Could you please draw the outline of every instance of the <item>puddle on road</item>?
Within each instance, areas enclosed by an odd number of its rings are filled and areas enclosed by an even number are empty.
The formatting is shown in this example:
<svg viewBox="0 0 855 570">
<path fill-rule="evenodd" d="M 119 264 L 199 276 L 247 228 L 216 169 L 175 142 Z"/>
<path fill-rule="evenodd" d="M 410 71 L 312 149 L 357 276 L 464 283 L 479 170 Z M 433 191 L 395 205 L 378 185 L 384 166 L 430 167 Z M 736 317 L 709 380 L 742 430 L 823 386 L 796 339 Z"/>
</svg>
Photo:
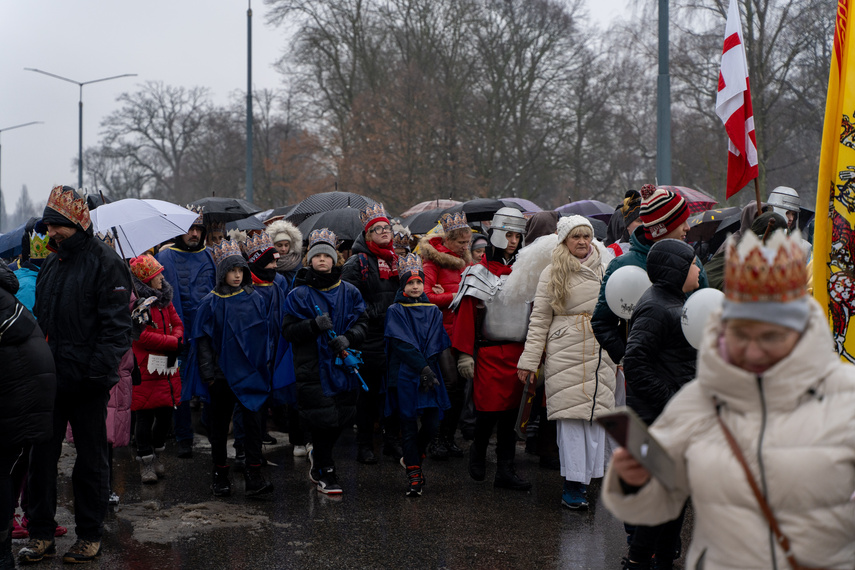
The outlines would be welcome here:
<svg viewBox="0 0 855 570">
<path fill-rule="evenodd" d="M 209 530 L 236 527 L 245 529 L 269 523 L 269 517 L 246 507 L 236 508 L 232 504 L 221 502 L 206 502 L 194 504 L 181 504 L 163 509 L 158 501 L 150 501 L 145 503 L 125 505 L 116 513 L 117 517 L 131 523 L 134 529 L 133 538 L 140 542 L 150 542 L 162 544 L 169 544 L 177 539 L 186 538 Z"/>
</svg>

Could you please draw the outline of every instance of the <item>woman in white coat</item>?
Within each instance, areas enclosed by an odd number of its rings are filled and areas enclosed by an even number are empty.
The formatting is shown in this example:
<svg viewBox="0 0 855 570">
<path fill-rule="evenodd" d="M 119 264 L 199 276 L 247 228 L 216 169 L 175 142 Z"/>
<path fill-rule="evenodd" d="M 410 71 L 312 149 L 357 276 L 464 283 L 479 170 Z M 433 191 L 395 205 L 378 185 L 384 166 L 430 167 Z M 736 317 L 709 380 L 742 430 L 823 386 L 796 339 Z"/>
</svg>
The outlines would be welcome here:
<svg viewBox="0 0 855 570">
<path fill-rule="evenodd" d="M 855 566 L 855 368 L 838 357 L 823 307 L 807 295 L 805 259 L 798 239 L 777 231 L 764 245 L 750 232 L 737 244 L 728 243 L 725 270 L 725 299 L 722 309 L 710 316 L 699 352 L 697 379 L 682 387 L 650 429 L 676 463 L 676 485 L 669 491 L 623 449 L 616 450 L 602 490 L 605 504 L 618 518 L 633 524 L 659 524 L 675 518 L 690 495 L 695 514 L 694 533 L 685 568 L 722 569 L 785 569 L 797 563 L 806 567 L 852 570 Z M 764 500 L 786 541 L 780 539 L 760 506 Z M 624 568 L 647 568 L 629 559 Z M 781 544 L 789 541 L 789 555 Z"/>
<path fill-rule="evenodd" d="M 541 273 L 534 302 L 524 351 L 518 363 L 518 375 L 522 383 L 538 369 L 545 351 L 544 374 L 548 419 L 557 421 L 557 439 L 562 476 L 565 480 L 561 504 L 571 509 L 587 508 L 586 489 L 592 478 L 602 477 L 604 473 L 606 438 L 603 428 L 593 420 L 601 414 L 613 410 L 615 402 L 615 365 L 597 343 L 591 328 L 590 319 L 597 301 L 602 278 L 611 256 L 603 245 L 593 238 L 593 226 L 582 215 L 560 218 L 557 226 L 558 242 L 552 253 L 552 263 Z"/>
</svg>

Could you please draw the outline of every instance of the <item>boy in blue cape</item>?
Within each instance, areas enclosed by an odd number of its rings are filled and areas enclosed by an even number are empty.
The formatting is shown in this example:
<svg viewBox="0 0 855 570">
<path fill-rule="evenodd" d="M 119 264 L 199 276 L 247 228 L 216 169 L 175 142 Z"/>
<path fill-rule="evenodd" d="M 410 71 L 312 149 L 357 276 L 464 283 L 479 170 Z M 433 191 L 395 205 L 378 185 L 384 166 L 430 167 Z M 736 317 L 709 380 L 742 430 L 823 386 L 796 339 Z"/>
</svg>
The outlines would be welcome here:
<svg viewBox="0 0 855 570">
<path fill-rule="evenodd" d="M 450 402 L 441 375 L 438 361 L 441 353 L 450 347 L 451 342 L 443 326 L 442 313 L 438 307 L 430 303 L 424 291 L 424 275 L 420 258 L 413 253 L 399 259 L 398 268 L 400 287 L 393 304 L 386 313 L 385 330 L 387 361 L 386 414 L 399 413 L 401 423 L 403 459 L 407 472 L 407 496 L 421 496 L 425 481 L 421 466 L 428 445 L 437 434 L 442 412 L 450 408 Z M 421 416 L 421 429 L 417 424 Z"/>
<path fill-rule="evenodd" d="M 212 492 L 216 496 L 229 496 L 231 491 L 226 449 L 229 425 L 236 403 L 241 408 L 244 421 L 246 459 L 245 480 L 246 497 L 271 493 L 274 486 L 261 475 L 262 457 L 262 423 L 258 411 L 270 396 L 272 353 L 268 339 L 271 334 L 267 308 L 263 299 L 252 287 L 250 270 L 235 241 L 223 241 L 212 248 L 217 265 L 217 286 L 199 303 L 192 335 L 196 342 L 200 375 L 207 384 L 210 394 L 210 432 L 213 466 Z"/>
<path fill-rule="evenodd" d="M 343 492 L 338 482 L 332 454 L 332 450 L 344 427 L 353 426 L 360 378 L 336 363 L 336 359 L 345 357 L 348 348 L 358 348 L 365 339 L 368 318 L 365 312 L 365 305 L 358 289 L 340 279 L 341 271 L 336 265 L 337 256 L 335 234 L 328 229 L 314 231 L 310 234 L 307 261 L 308 267 L 301 268 L 295 278 L 295 286 L 286 299 L 282 333 L 285 340 L 291 342 L 300 418 L 312 435 L 313 449 L 310 453 L 310 478 L 320 493 L 337 495 Z"/>
</svg>

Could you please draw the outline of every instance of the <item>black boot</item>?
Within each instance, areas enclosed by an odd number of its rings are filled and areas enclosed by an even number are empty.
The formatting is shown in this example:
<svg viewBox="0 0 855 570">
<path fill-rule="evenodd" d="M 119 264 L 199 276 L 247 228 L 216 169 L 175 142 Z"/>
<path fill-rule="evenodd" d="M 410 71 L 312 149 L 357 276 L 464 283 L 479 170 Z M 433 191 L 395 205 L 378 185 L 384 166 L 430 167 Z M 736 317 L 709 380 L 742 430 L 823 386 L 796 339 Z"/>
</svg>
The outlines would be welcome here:
<svg viewBox="0 0 855 570">
<path fill-rule="evenodd" d="M 468 470 L 471 477 L 473 479 L 480 482 L 485 480 L 486 474 L 486 449 L 481 449 L 477 443 L 473 441 L 469 450 L 469 459 Z"/>
<path fill-rule="evenodd" d="M 622 558 L 622 570 L 650 570 L 651 566 L 651 562 L 649 559 L 645 561 L 634 561 L 627 557 Z"/>
<path fill-rule="evenodd" d="M 455 442 L 453 436 L 447 436 L 443 438 L 443 443 L 447 451 L 448 457 L 462 458 L 464 455 L 463 449 L 460 448 Z"/>
<path fill-rule="evenodd" d="M 373 451 L 371 444 L 358 444 L 357 461 L 362 464 L 376 464 L 378 461 L 376 456 Z"/>
<path fill-rule="evenodd" d="M 502 460 L 498 462 L 496 475 L 494 482 L 494 487 L 523 491 L 528 491 L 531 487 L 531 483 L 522 479 L 516 474 L 514 464 L 512 460 Z"/>
<path fill-rule="evenodd" d="M 246 465 L 246 455 L 243 446 L 235 446 L 235 458 L 233 464 L 232 464 L 236 472 L 244 472 Z"/>
<path fill-rule="evenodd" d="M 212 473 L 212 482 L 211 489 L 214 496 L 219 497 L 226 497 L 230 496 L 231 490 L 231 483 L 229 479 L 229 466 L 215 466 Z"/>
<path fill-rule="evenodd" d="M 244 473 L 245 481 L 245 493 L 247 497 L 252 497 L 272 493 L 273 489 L 273 484 L 262 475 L 260 465 L 247 465 Z"/>
<path fill-rule="evenodd" d="M 435 460 L 447 460 L 449 456 L 449 452 L 441 438 L 435 437 L 428 446 L 428 455 Z"/>
<path fill-rule="evenodd" d="M 383 455 L 391 457 L 396 461 L 400 461 L 403 456 L 402 448 L 399 439 L 392 437 L 384 438 Z"/>
</svg>

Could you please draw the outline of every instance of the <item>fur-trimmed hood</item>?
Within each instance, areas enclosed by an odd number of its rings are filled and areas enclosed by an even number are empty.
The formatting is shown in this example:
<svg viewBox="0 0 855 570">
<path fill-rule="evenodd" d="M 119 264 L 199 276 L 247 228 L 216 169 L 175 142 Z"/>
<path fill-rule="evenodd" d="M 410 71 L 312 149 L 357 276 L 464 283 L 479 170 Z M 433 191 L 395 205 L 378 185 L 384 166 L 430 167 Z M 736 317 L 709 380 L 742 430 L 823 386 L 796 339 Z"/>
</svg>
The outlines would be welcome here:
<svg viewBox="0 0 855 570">
<path fill-rule="evenodd" d="M 271 239 L 274 244 L 277 242 L 287 238 L 290 242 L 292 251 L 298 250 L 302 254 L 302 244 L 303 238 L 302 234 L 296 226 L 285 220 L 278 220 L 269 224 L 266 230 Z"/>
<path fill-rule="evenodd" d="M 431 262 L 442 268 L 448 269 L 461 270 L 472 263 L 472 256 L 468 247 L 461 258 L 449 251 L 443 244 L 443 236 L 433 236 L 426 236 L 421 239 L 419 245 L 419 252 L 423 259 Z"/>
</svg>

